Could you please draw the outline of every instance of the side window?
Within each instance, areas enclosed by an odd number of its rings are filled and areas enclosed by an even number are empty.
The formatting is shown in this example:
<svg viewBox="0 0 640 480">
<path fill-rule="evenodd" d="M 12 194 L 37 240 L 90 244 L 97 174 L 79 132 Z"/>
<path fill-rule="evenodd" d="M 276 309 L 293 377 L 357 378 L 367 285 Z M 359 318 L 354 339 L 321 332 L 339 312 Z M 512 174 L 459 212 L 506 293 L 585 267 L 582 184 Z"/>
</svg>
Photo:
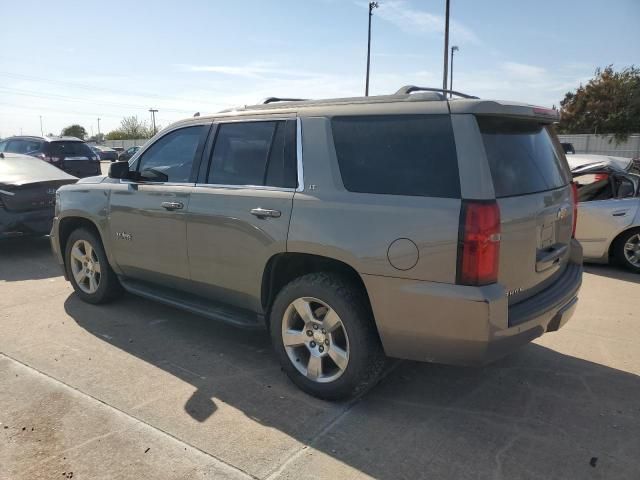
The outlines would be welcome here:
<svg viewBox="0 0 640 480">
<path fill-rule="evenodd" d="M 203 125 L 199 126 L 187 127 L 172 132 L 162 137 L 147 149 L 139 159 L 137 166 L 142 180 L 161 182 L 188 182 L 190 178 L 193 162 L 200 143 L 209 127 Z"/>
<path fill-rule="evenodd" d="M 41 142 L 33 140 L 20 139 L 16 140 L 9 140 L 6 147 L 6 151 L 13 153 L 26 154 L 37 151 L 41 148 Z"/>
<path fill-rule="evenodd" d="M 0 152 L 4 152 L 7 145 L 7 141 L 0 141 Z"/>
<path fill-rule="evenodd" d="M 354 192 L 397 195 L 460 198 L 460 185 L 456 150 L 450 118 L 446 115 L 387 115 L 381 116 L 355 116 L 335 117 L 331 120 L 334 143 L 344 187 L 349 191 Z"/>
<path fill-rule="evenodd" d="M 22 154 L 26 153 L 26 150 L 27 146 L 25 141 L 23 140 L 9 140 L 7 144 L 6 151 L 13 153 L 18 153 Z"/>
<path fill-rule="evenodd" d="M 296 188 L 295 146 L 295 121 L 258 121 L 220 124 L 213 152 L 207 183 L 225 185 L 245 185 Z"/>
</svg>

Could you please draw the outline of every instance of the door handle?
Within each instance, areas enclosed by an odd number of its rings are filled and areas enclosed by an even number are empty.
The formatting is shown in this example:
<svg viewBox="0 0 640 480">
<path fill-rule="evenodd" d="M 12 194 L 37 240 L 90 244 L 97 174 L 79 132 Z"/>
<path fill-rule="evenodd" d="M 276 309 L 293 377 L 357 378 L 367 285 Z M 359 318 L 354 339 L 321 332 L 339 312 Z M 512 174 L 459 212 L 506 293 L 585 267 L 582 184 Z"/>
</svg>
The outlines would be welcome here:
<svg viewBox="0 0 640 480">
<path fill-rule="evenodd" d="M 612 213 L 612 216 L 619 217 L 626 216 L 627 212 L 628 211 L 617 211 Z"/>
<path fill-rule="evenodd" d="M 250 213 L 255 216 L 262 218 L 269 217 L 274 218 L 278 218 L 281 216 L 281 212 L 278 210 L 264 209 L 260 207 L 252 209 L 251 209 Z"/>
<path fill-rule="evenodd" d="M 182 202 L 162 202 L 161 205 L 164 208 L 168 210 L 178 210 L 183 208 L 184 206 Z"/>
</svg>

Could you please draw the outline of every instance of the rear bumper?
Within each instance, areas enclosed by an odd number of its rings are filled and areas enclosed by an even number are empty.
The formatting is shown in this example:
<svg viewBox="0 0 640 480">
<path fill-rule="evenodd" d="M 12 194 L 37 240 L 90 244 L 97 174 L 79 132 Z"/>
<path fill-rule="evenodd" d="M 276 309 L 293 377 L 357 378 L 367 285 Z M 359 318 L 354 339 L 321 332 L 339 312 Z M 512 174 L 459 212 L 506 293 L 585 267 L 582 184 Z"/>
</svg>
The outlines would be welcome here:
<svg viewBox="0 0 640 480">
<path fill-rule="evenodd" d="M 498 284 L 481 287 L 472 287 L 367 275 L 362 276 L 370 297 L 377 326 L 386 354 L 391 357 L 459 365 L 481 365 L 497 359 L 513 351 L 545 333 L 558 330 L 570 319 L 575 310 L 582 279 L 582 257 L 580 245 L 574 241 L 571 262 L 556 282 L 527 301 L 509 307 L 505 288 Z"/>
<path fill-rule="evenodd" d="M 22 235 L 47 235 L 51 229 L 54 213 L 54 207 L 22 212 L 10 212 L 0 207 L 0 238 L 3 238 Z"/>
</svg>

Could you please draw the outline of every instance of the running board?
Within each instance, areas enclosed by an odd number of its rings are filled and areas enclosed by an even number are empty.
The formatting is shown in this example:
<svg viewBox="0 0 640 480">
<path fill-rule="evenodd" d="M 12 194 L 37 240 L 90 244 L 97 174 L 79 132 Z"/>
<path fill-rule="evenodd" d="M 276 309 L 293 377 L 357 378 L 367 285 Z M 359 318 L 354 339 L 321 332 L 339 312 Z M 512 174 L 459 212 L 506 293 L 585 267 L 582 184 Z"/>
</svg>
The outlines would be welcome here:
<svg viewBox="0 0 640 480">
<path fill-rule="evenodd" d="M 217 303 L 195 295 L 181 292 L 165 287 L 149 284 L 145 282 L 119 277 L 120 283 L 127 292 L 183 310 L 194 314 L 242 328 L 249 329 L 265 329 L 265 324 L 263 316 L 247 310 L 221 305 Z"/>
</svg>

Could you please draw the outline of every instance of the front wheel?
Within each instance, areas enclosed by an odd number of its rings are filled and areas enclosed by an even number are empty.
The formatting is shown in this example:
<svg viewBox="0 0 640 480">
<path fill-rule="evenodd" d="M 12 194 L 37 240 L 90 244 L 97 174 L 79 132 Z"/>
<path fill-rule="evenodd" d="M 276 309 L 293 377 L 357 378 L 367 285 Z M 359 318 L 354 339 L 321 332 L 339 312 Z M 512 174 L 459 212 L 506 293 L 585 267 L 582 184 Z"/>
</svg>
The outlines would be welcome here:
<svg viewBox="0 0 640 480">
<path fill-rule="evenodd" d="M 283 369 L 294 383 L 305 392 L 322 399 L 335 400 L 352 397 L 375 384 L 384 368 L 385 358 L 365 296 L 359 287 L 335 275 L 324 273 L 314 273 L 297 278 L 283 288 L 277 296 L 270 314 L 271 338 Z"/>
<path fill-rule="evenodd" d="M 636 273 L 640 273 L 640 229 L 632 229 L 620 236 L 616 241 L 614 245 L 613 252 L 615 258 L 618 264 Z"/>
<path fill-rule="evenodd" d="M 68 278 L 79 297 L 86 302 L 94 304 L 106 303 L 112 300 L 120 294 L 122 290 L 116 275 L 109 265 L 102 243 L 95 233 L 81 227 L 71 233 L 66 243 L 65 252 L 65 266 Z"/>
</svg>

